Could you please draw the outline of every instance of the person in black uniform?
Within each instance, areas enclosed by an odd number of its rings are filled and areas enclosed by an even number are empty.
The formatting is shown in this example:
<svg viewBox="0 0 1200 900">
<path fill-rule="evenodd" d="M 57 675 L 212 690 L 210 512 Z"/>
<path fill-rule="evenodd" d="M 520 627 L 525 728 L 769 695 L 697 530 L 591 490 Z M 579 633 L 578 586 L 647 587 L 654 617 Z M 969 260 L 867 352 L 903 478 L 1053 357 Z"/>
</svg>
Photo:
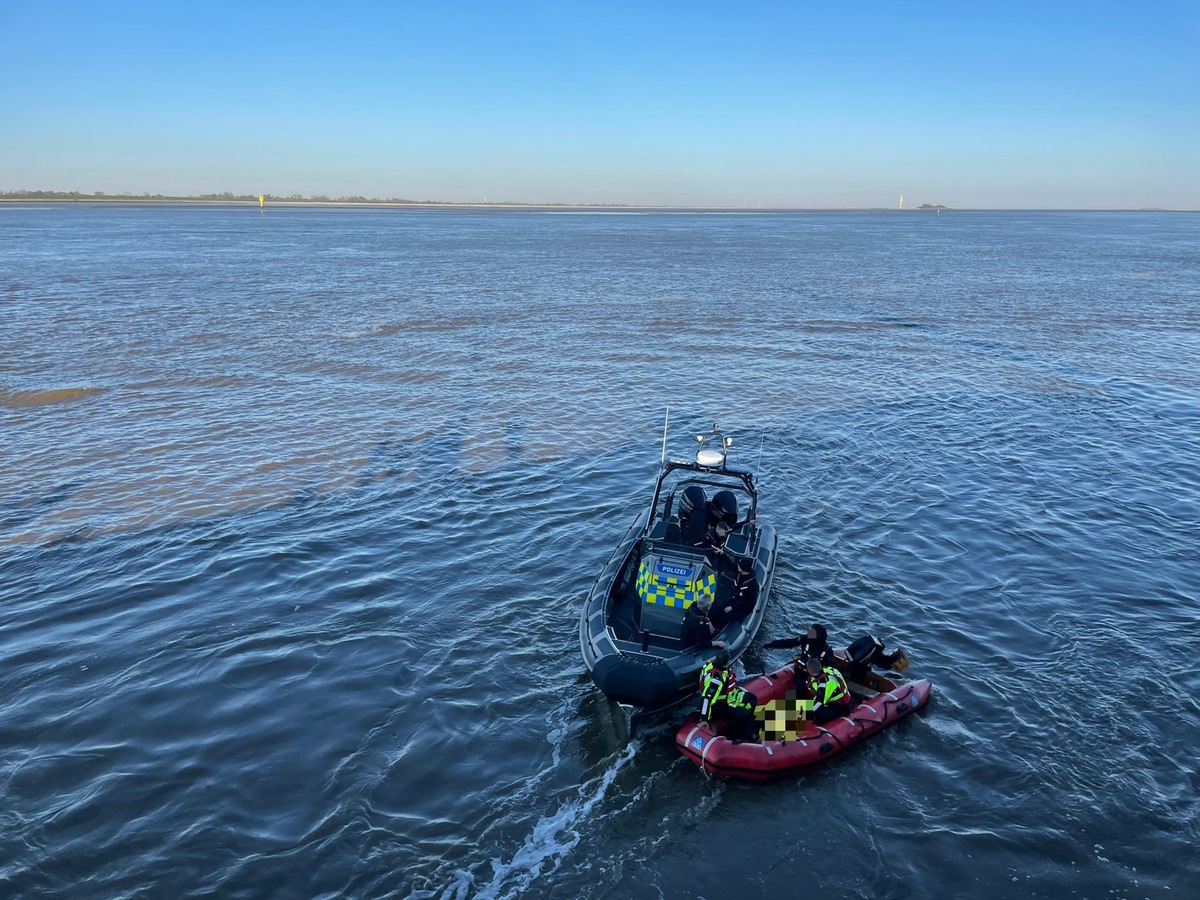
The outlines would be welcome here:
<svg viewBox="0 0 1200 900">
<path fill-rule="evenodd" d="M 726 644 L 722 641 L 713 640 L 713 631 L 710 627 L 708 602 L 692 602 L 686 611 L 681 632 L 682 649 L 696 651 L 706 649 L 710 647 L 725 648 Z"/>
<path fill-rule="evenodd" d="M 738 559 L 733 589 L 729 600 L 713 607 L 709 612 L 710 626 L 714 634 L 730 623 L 743 619 L 754 609 L 759 593 L 759 585 L 754 570 L 753 560 L 747 556 Z"/>
<path fill-rule="evenodd" d="M 705 550 L 706 558 L 715 571 L 720 572 L 723 564 L 729 559 L 726 548 L 726 544 L 731 528 L 724 520 L 719 520 L 708 529 L 704 537 L 694 545 Z"/>
<path fill-rule="evenodd" d="M 828 634 L 827 627 L 818 623 L 812 623 L 805 634 L 794 638 L 780 639 L 767 642 L 762 646 L 767 649 L 799 649 L 796 657 L 798 661 L 805 660 L 811 656 L 816 656 L 821 662 L 822 666 L 832 665 L 834 659 L 833 652 L 828 643 Z"/>
</svg>

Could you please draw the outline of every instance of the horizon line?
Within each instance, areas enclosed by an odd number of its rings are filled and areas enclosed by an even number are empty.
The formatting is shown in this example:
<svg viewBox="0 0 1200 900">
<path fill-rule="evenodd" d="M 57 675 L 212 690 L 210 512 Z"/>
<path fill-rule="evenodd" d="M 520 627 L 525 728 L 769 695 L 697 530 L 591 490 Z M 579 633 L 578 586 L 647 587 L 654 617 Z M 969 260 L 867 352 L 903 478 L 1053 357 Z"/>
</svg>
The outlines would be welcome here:
<svg viewBox="0 0 1200 900">
<path fill-rule="evenodd" d="M 936 212 L 942 210 L 954 212 L 999 211 L 1066 212 L 1200 212 L 1200 209 L 1156 207 L 954 207 L 943 204 L 923 204 L 904 208 L 877 206 L 791 206 L 741 205 L 604 203 L 568 202 L 411 200 L 406 198 L 369 198 L 359 195 L 332 197 L 320 194 L 310 195 L 235 194 L 230 192 L 184 195 L 118 193 L 19 189 L 0 191 L 0 202 L 101 203 L 111 201 L 126 203 L 137 202 L 146 204 L 173 203 L 250 205 L 260 202 L 291 206 L 363 206 L 539 209 L 681 210 L 748 211 L 827 211 Z"/>
</svg>

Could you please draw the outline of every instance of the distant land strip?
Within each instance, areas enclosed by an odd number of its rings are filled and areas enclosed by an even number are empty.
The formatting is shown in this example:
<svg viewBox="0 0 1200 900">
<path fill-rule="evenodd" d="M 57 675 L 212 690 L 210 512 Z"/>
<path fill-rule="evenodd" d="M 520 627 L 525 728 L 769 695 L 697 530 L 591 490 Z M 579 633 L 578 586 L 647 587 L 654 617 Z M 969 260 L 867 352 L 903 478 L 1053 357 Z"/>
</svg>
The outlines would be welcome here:
<svg viewBox="0 0 1200 900">
<path fill-rule="evenodd" d="M 475 208 L 554 209 L 681 210 L 778 211 L 868 211 L 925 212 L 956 209 L 947 205 L 926 203 L 901 209 L 894 207 L 813 207 L 746 205 L 739 206 L 614 203 L 588 203 L 505 201 L 460 201 L 416 200 L 395 197 L 370 198 L 359 195 L 339 196 L 293 194 L 284 196 L 265 193 L 261 197 L 263 203 L 294 205 L 341 205 Z M 0 190 L 0 203 L 28 201 L 57 202 L 176 203 L 210 204 L 231 203 L 257 204 L 260 200 L 260 195 L 227 192 L 193 195 L 177 195 L 92 192 L 35 190 Z M 1015 208 L 1002 207 L 995 211 L 1090 212 L 1193 212 L 1200 211 L 1181 208 L 1143 207 L 1082 208 L 1078 209 L 1045 207 Z M 986 211 L 987 208 L 960 208 L 955 211 Z"/>
<path fill-rule="evenodd" d="M 226 192 L 183 196 L 146 193 L 137 194 L 125 193 L 110 194 L 99 191 L 90 193 L 75 191 L 9 190 L 0 192 L 0 201 L 100 201 L 258 203 L 260 195 Z M 358 195 L 332 197 L 325 195 L 308 196 L 297 194 L 284 196 L 265 193 L 261 197 L 264 202 L 307 204 L 364 204 L 387 205 L 440 206 L 588 207 L 605 208 L 637 208 L 630 204 L 602 203 L 585 204 L 575 203 L 532 203 L 516 201 L 492 201 L 472 203 L 430 200 L 414 200 L 403 198 L 370 198 Z"/>
</svg>

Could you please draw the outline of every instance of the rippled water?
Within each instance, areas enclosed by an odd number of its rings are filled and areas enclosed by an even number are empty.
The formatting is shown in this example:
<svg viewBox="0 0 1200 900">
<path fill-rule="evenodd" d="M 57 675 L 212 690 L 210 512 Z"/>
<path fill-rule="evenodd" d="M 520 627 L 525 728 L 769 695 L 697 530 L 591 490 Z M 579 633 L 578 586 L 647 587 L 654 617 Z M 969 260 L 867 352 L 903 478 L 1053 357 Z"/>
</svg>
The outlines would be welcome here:
<svg viewBox="0 0 1200 900">
<path fill-rule="evenodd" d="M 1200 217 L 1169 214 L 613 213 L 79 206 L 0 208 L 0 896 L 25 897 L 764 897 L 1186 897 L 1200 894 L 1200 668 L 1197 664 L 1200 578 Z M 583 595 L 652 487 L 667 404 L 677 453 L 715 420 L 738 436 L 739 463 L 759 471 L 763 511 L 781 532 L 779 596 L 760 638 L 783 637 L 819 617 L 847 640 L 868 629 L 907 650 L 936 693 L 927 711 L 808 779 L 763 787 L 708 780 L 673 748 L 674 718 L 624 722 L 584 676 L 574 627 Z M 758 649 L 745 665 L 774 668 L 787 656 Z"/>
</svg>

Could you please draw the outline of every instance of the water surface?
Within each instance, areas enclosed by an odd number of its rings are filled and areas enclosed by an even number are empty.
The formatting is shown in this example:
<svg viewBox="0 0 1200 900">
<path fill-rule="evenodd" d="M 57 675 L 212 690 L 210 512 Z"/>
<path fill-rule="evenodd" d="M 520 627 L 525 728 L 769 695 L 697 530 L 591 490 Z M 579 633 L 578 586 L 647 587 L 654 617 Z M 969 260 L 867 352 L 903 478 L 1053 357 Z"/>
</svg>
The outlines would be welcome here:
<svg viewBox="0 0 1200 900">
<path fill-rule="evenodd" d="M 1200 893 L 1197 633 L 1200 574 L 1200 216 L 1126 213 L 634 213 L 583 215 L 550 212 L 53 205 L 0 209 L 0 894 L 24 897 L 781 897 L 803 884 L 820 894 L 856 897 L 1187 897 Z M 624 723 L 584 676 L 574 627 L 583 595 L 652 488 L 667 404 L 677 455 L 715 421 L 736 435 L 739 463 L 759 472 L 763 512 L 782 534 L 778 592 L 760 640 L 788 635 L 819 618 L 847 642 L 865 629 L 905 648 L 936 691 L 928 710 L 808 779 L 763 787 L 709 780 L 674 750 L 672 718 Z M 746 667 L 775 667 L 787 656 L 757 648 Z"/>
</svg>

